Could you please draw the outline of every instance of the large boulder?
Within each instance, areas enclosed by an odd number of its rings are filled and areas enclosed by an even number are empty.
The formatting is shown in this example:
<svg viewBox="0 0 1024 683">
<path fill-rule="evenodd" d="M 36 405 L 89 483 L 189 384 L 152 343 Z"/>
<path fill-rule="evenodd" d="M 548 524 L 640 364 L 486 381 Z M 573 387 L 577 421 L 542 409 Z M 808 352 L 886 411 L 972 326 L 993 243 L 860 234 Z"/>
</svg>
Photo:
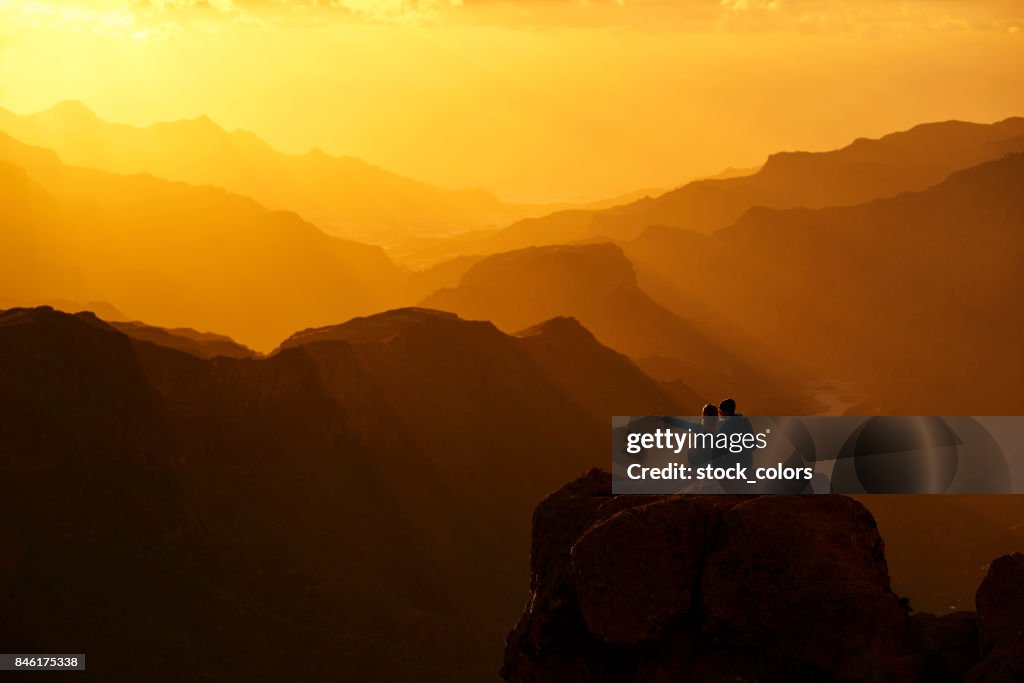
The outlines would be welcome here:
<svg viewBox="0 0 1024 683">
<path fill-rule="evenodd" d="M 1008 645 L 1024 640 L 1024 556 L 1020 552 L 996 558 L 991 564 L 988 573 L 977 590 L 975 598 L 979 621 L 979 634 L 983 651 L 987 652 L 999 645 Z"/>
<path fill-rule="evenodd" d="M 917 681 L 924 675 L 924 660 L 917 652 L 903 601 L 891 591 L 881 538 L 869 512 L 853 500 L 838 496 L 611 496 L 609 475 L 594 470 L 545 499 L 534 514 L 531 591 L 524 614 L 508 637 L 503 677 L 510 681 L 535 683 L 574 680 L 645 683 L 784 680 Z"/>
<path fill-rule="evenodd" d="M 1008 683 L 1024 681 L 1024 556 L 1020 552 L 1000 557 L 993 561 L 976 594 L 981 649 L 985 655 L 981 662 L 971 669 L 966 679 L 970 683 Z"/>
<path fill-rule="evenodd" d="M 625 666 L 615 652 L 607 650 L 586 628 L 575 600 L 570 569 L 570 550 L 573 544 L 596 520 L 625 508 L 644 503 L 647 497 L 614 497 L 611 493 L 611 477 L 609 473 L 595 469 L 551 494 L 540 503 L 534 513 L 530 564 L 531 568 L 530 591 L 522 617 L 506 638 L 506 651 L 501 673 L 505 679 L 527 683 L 556 683 L 567 680 L 609 681 L 620 680 L 620 670 Z"/>
<path fill-rule="evenodd" d="M 978 641 L 978 625 L 977 614 L 973 612 L 959 611 L 939 616 L 927 613 L 914 614 L 911 618 L 911 629 L 915 647 L 924 657 L 926 679 L 936 681 L 962 681 L 970 669 L 977 664 L 981 656 Z"/>
<path fill-rule="evenodd" d="M 715 550 L 708 556 L 702 579 L 702 594 L 707 628 L 727 634 L 769 653 L 781 660 L 801 662 L 848 680 L 861 680 L 870 674 L 911 671 L 918 663 L 913 661 L 906 611 L 899 598 L 891 590 L 882 541 L 872 516 L 860 503 L 842 496 L 761 496 L 735 506 L 725 515 Z"/>
<path fill-rule="evenodd" d="M 571 548 L 571 566 L 575 596 L 588 630 L 603 641 L 611 643 L 634 644 L 658 638 L 673 621 L 688 615 L 697 589 L 701 562 L 706 553 L 705 511 L 687 497 L 661 499 L 649 504 L 626 509 L 596 523 L 584 532 Z M 609 551 L 628 547 L 629 552 Z"/>
<path fill-rule="evenodd" d="M 1018 643 L 997 646 L 978 664 L 971 669 L 965 679 L 966 683 L 1019 683 L 1024 680 L 1024 644 Z"/>
</svg>

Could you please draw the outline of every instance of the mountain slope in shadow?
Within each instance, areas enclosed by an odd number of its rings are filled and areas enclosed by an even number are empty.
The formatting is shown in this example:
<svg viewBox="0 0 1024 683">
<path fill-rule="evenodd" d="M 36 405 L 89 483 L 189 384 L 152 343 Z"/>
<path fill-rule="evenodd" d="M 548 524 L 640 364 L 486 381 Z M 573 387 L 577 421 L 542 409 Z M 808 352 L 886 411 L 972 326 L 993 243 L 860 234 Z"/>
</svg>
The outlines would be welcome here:
<svg viewBox="0 0 1024 683">
<path fill-rule="evenodd" d="M 138 321 L 120 322 L 108 322 L 116 329 L 133 338 L 150 342 L 156 345 L 179 350 L 203 358 L 211 358 L 222 356 L 233 358 L 251 358 L 257 356 L 256 352 L 234 341 L 227 336 L 209 332 L 201 332 L 188 328 L 174 328 L 170 329 L 149 325 Z"/>
<path fill-rule="evenodd" d="M 1014 155 L 957 173 L 935 188 L 860 205 L 813 210 L 751 210 L 738 223 L 709 237 L 669 228 L 650 229 L 624 248 L 641 269 L 668 281 L 682 300 L 706 300 L 719 292 L 718 282 L 726 281 L 736 294 L 722 311 L 731 322 L 799 361 L 816 377 L 841 380 L 872 400 L 856 409 L 866 414 L 1018 414 L 1024 407 L 1019 385 L 1024 372 L 1018 351 L 1024 339 L 1024 323 L 1009 311 L 1022 292 L 1019 275 L 1024 264 L 1024 154 Z"/>
<path fill-rule="evenodd" d="M 267 349 L 298 327 L 329 322 L 388 307 L 408 274 L 390 261 L 380 248 L 331 237 L 291 213 L 269 211 L 252 200 L 216 189 L 169 182 L 146 175 L 126 176 L 63 165 L 51 151 L 24 145 L 0 133 L 0 214 L 7 228 L 0 235 L 0 247 L 11 264 L 0 271 L 0 291 L 16 302 L 61 299 L 108 301 L 137 319 L 165 326 L 216 329 L 257 348 Z"/>
<path fill-rule="evenodd" d="M 627 407 L 631 412 L 637 406 L 652 404 L 652 400 L 642 395 L 623 395 L 622 386 L 642 386 L 638 376 L 643 374 L 641 369 L 626 357 L 596 342 L 592 334 L 575 318 L 557 317 L 521 331 L 515 335 L 522 339 L 522 344 L 542 369 L 553 378 L 560 388 L 592 412 L 599 414 L 610 406 L 621 407 L 613 414 L 626 414 Z M 704 399 L 682 381 L 660 382 L 660 391 L 666 392 L 687 412 L 693 411 Z M 594 375 L 590 370 L 595 367 L 604 367 L 603 375 Z"/>
<path fill-rule="evenodd" d="M 488 241 L 488 251 L 503 251 L 530 245 L 565 243 L 600 236 L 621 240 L 631 239 L 650 226 L 673 226 L 705 234 L 730 225 L 752 207 L 809 208 L 856 204 L 905 192 L 923 190 L 944 180 L 953 172 L 999 158 L 1008 153 L 1024 151 L 1024 118 L 1012 118 L 988 125 L 953 121 L 924 124 L 874 140 L 862 138 L 839 150 L 818 153 L 785 152 L 772 155 L 760 170 L 748 176 L 696 181 L 661 195 L 598 212 L 567 211 L 540 218 L 526 219 L 505 229 Z"/>
<path fill-rule="evenodd" d="M 42 308 L 0 312 L 0 531 L 5 539 L 0 564 L 0 637 L 14 649 L 39 652 L 56 643 L 100 654 L 117 642 L 119 657 L 90 659 L 90 669 L 104 680 L 279 680 L 292 678 L 413 681 L 493 678 L 499 664 L 502 634 L 518 611 L 526 567 L 530 506 L 560 481 L 607 459 L 607 416 L 627 406 L 661 415 L 682 411 L 654 382 L 570 322 L 558 321 L 524 339 L 504 335 L 488 323 L 473 323 L 433 311 L 400 310 L 301 335 L 267 358 L 203 358 L 126 335 L 89 314 L 70 315 Z"/>
<path fill-rule="evenodd" d="M 670 363 L 653 364 L 672 368 L 658 379 L 681 380 L 703 398 L 700 403 L 733 394 L 741 395 L 748 409 L 772 410 L 808 408 L 800 399 L 784 391 L 764 373 L 710 340 L 694 325 L 657 304 L 638 287 L 632 265 L 617 245 L 603 243 L 590 245 L 535 247 L 491 256 L 470 267 L 455 288 L 441 289 L 423 300 L 423 306 L 452 311 L 465 318 L 493 320 L 501 329 L 511 332 L 526 328 L 552 317 L 572 316 L 604 343 L 646 365 L 659 358 L 671 359 Z M 699 403 L 692 406 L 688 412 L 697 411 Z"/>
<path fill-rule="evenodd" d="M 467 474 L 477 467 L 500 468 L 512 463 L 517 472 L 531 456 L 506 451 L 503 443 L 490 443 L 489 435 L 530 423 L 519 438 L 542 439 L 535 445 L 542 453 L 554 444 L 548 441 L 561 430 L 548 424 L 547 414 L 566 411 L 557 404 L 567 398 L 579 413 L 578 422 L 603 432 L 610 415 L 675 403 L 661 386 L 638 369 L 629 359 L 605 347 L 576 320 L 555 319 L 515 336 L 503 333 L 490 321 L 466 320 L 450 312 L 420 308 L 407 308 L 351 320 L 345 324 L 301 331 L 283 342 L 277 353 L 337 340 L 348 344 L 373 373 L 396 409 L 418 434 L 430 435 L 425 444 L 463 442 L 467 463 L 451 459 L 452 451 L 437 455 L 441 469 L 456 465 L 455 474 Z M 581 446 L 573 429 L 559 446 L 571 451 Z M 480 443 L 485 443 L 499 464 L 476 458 Z M 510 400 L 530 409 L 511 409 Z M 472 391 L 480 392 L 466 405 Z"/>
</svg>

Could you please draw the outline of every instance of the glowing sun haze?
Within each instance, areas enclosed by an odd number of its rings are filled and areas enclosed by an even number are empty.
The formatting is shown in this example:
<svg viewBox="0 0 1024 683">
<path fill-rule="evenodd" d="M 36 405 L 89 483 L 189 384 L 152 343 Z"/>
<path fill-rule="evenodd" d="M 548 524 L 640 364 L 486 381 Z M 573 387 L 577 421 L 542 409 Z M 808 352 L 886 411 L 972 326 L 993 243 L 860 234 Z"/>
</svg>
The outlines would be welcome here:
<svg viewBox="0 0 1024 683">
<path fill-rule="evenodd" d="M 1024 88 L 1019 87 L 1024 56 L 1024 5 L 1016 0 L 936 0 L 929 2 L 790 0 L 419 0 L 0 0 L 0 106 L 23 113 L 43 109 L 65 99 L 80 99 L 105 119 L 142 124 L 206 114 L 227 128 L 251 130 L 286 152 L 315 148 L 355 157 L 437 185 L 487 188 L 510 200 L 593 199 L 643 187 L 667 187 L 732 166 L 751 166 L 778 149 L 825 149 L 926 121 L 956 118 L 987 122 L 1024 113 Z"/>
</svg>

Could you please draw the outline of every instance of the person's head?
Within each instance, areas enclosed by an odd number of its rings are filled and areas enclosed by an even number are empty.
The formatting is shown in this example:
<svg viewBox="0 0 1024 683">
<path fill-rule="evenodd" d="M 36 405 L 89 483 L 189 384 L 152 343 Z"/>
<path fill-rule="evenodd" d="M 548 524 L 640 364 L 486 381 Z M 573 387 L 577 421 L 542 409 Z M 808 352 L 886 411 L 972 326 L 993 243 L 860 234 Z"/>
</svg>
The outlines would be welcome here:
<svg viewBox="0 0 1024 683">
<path fill-rule="evenodd" d="M 705 430 L 715 430 L 718 418 L 718 409 L 714 404 L 708 403 L 702 408 L 702 418 L 701 422 L 702 426 Z"/>
<path fill-rule="evenodd" d="M 719 410 L 722 415 L 729 416 L 735 415 L 736 409 L 736 403 L 734 399 L 726 398 L 719 405 Z"/>
</svg>

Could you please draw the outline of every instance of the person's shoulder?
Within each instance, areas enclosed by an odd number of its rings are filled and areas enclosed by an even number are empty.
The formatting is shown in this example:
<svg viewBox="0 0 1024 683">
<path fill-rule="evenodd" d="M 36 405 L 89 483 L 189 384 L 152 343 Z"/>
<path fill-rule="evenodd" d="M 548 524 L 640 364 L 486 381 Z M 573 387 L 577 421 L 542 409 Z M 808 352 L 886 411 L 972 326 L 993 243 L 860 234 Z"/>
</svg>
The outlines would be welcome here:
<svg viewBox="0 0 1024 683">
<path fill-rule="evenodd" d="M 726 418 L 724 425 L 729 431 L 749 431 L 752 427 L 752 423 L 749 418 L 739 413 L 737 413 Z"/>
</svg>

